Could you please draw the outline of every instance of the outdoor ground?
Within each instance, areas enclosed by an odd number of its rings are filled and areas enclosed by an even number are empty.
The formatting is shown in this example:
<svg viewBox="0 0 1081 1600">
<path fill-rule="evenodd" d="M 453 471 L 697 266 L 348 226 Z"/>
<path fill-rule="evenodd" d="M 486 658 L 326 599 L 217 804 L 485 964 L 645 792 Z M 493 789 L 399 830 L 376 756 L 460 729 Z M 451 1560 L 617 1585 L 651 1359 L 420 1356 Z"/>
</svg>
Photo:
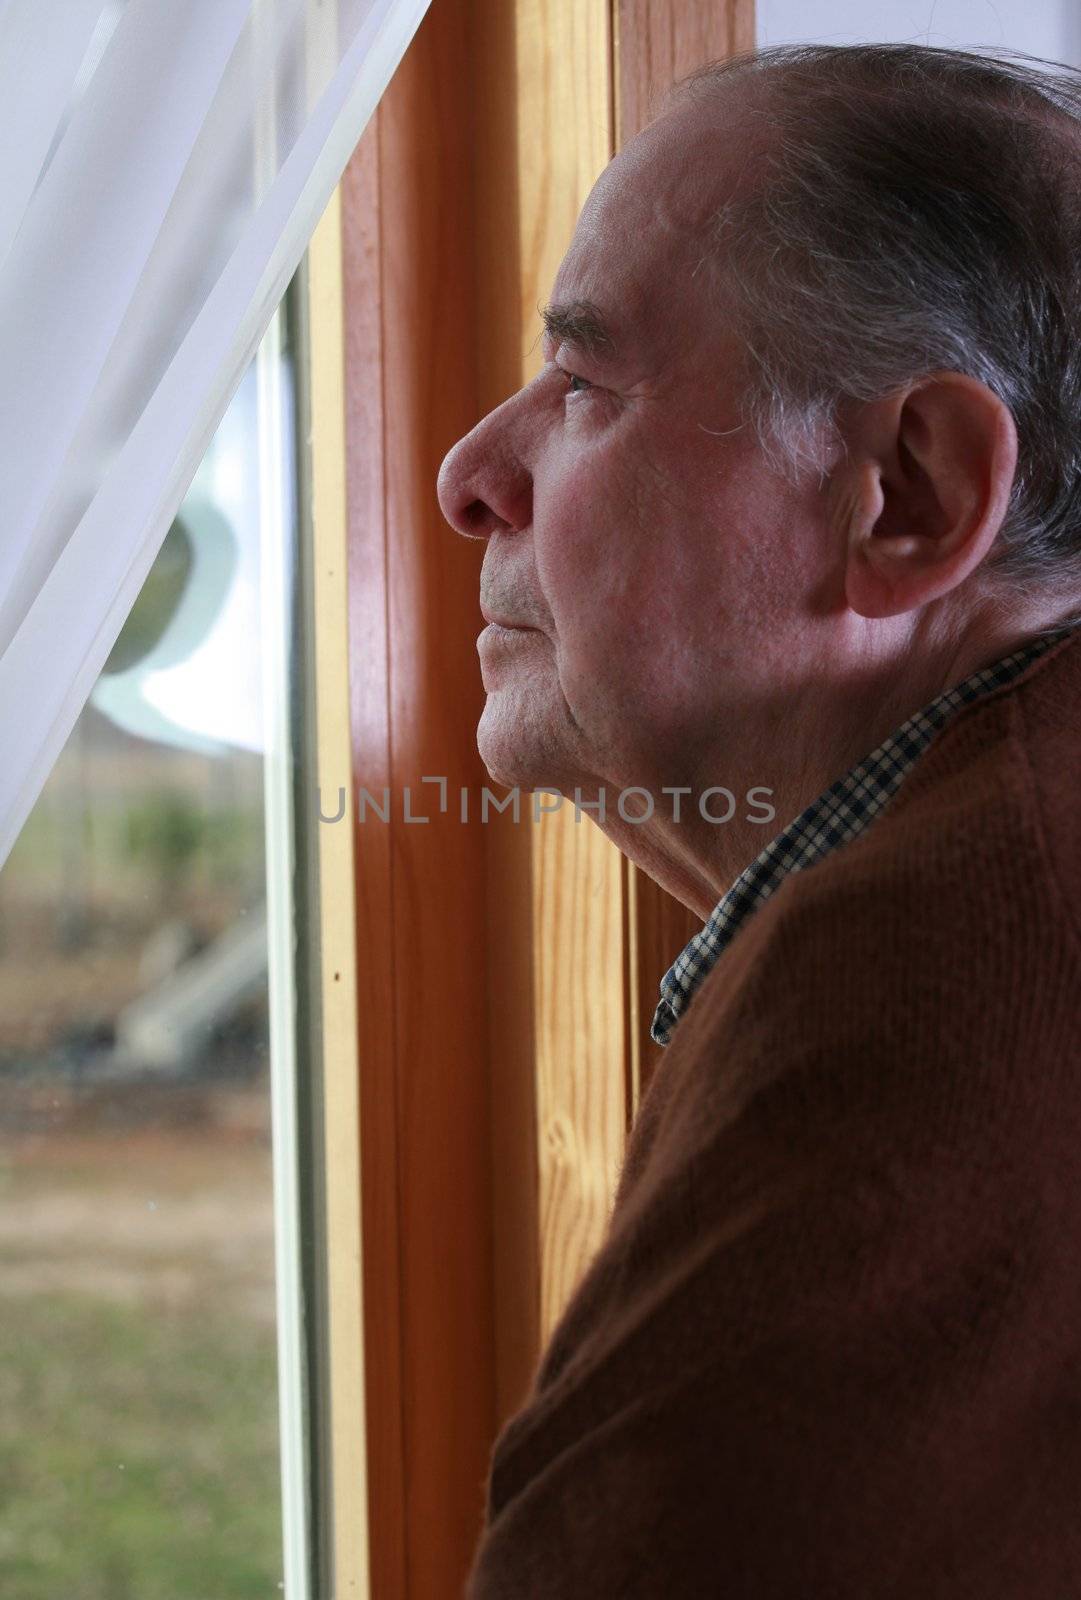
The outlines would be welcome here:
<svg viewBox="0 0 1081 1600">
<path fill-rule="evenodd" d="M 17 1600 L 274 1600 L 281 1592 L 281 1563 L 270 1148 L 266 1132 L 266 1088 L 189 1096 L 182 1125 L 110 1127 L 108 1116 L 66 1117 L 58 1129 L 0 1134 L 0 1595 Z"/>
</svg>

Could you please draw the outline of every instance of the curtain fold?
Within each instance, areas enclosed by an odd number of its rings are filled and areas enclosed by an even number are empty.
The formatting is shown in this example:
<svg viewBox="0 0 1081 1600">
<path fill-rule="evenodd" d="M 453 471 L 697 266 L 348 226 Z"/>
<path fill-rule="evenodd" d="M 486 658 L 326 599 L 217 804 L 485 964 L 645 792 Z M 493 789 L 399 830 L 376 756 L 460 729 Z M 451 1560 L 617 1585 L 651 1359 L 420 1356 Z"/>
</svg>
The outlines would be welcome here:
<svg viewBox="0 0 1081 1600">
<path fill-rule="evenodd" d="M 0 12 L 0 102 L 8 128 L 18 131 L 18 137 L 7 142 L 0 168 L 0 264 L 4 259 L 44 166 L 74 87 L 78 70 L 99 27 L 108 27 L 108 16 L 103 18 L 101 0 L 71 0 L 63 6 L 42 7 L 41 0 L 7 0 Z"/>
<path fill-rule="evenodd" d="M 0 566 L 0 864 L 7 854 L 83 706 L 212 437 L 365 125 L 427 7 L 428 0 L 144 0 L 41 5 L 40 0 L 7 0 L 0 10 L 0 86 L 19 80 L 13 101 L 0 97 L 0 209 L 0 475 L 6 498 Z"/>
</svg>

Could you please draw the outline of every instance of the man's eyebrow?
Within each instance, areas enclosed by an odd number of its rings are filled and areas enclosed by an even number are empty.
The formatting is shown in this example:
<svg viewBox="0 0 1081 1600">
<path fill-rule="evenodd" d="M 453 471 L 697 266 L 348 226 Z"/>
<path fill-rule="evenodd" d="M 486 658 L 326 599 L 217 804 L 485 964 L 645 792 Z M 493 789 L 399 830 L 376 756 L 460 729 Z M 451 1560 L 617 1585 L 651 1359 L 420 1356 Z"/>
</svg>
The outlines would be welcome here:
<svg viewBox="0 0 1081 1600">
<path fill-rule="evenodd" d="M 540 313 L 547 335 L 593 357 L 615 357 L 617 352 L 615 340 L 610 332 L 601 309 L 591 301 L 575 300 L 570 302 L 552 303 L 541 309 Z"/>
</svg>

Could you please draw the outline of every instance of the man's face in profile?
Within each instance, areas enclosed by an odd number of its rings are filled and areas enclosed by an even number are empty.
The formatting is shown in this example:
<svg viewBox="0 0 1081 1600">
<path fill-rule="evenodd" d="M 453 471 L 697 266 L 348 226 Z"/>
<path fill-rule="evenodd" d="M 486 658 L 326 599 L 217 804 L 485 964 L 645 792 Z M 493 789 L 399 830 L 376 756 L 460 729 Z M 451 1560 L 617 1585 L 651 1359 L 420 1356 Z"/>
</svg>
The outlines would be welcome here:
<svg viewBox="0 0 1081 1600">
<path fill-rule="evenodd" d="M 801 500 L 769 471 L 738 409 L 743 379 L 738 345 L 728 333 L 704 237 L 707 220 L 739 179 L 747 147 L 737 118 L 684 106 L 659 119 L 609 164 L 590 195 L 552 289 L 544 368 L 534 380 L 484 419 L 445 459 L 438 488 L 445 516 L 461 532 L 487 538 L 480 587 L 484 615 L 508 626 L 487 628 L 477 644 L 487 701 L 478 732 L 479 750 L 493 778 L 505 784 L 595 793 L 602 785 L 671 785 L 709 765 L 727 764 L 722 783 L 747 766 L 739 746 L 748 726 L 778 726 L 815 646 L 801 625 L 826 555 L 826 535 L 812 498 Z"/>
</svg>

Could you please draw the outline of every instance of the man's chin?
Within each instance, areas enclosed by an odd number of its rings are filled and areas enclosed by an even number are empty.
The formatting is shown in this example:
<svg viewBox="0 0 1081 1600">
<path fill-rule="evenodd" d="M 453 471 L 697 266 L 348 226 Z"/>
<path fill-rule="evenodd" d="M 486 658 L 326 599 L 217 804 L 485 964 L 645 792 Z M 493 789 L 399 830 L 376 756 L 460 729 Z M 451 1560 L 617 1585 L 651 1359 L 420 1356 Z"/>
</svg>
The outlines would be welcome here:
<svg viewBox="0 0 1081 1600">
<path fill-rule="evenodd" d="M 569 792 L 563 785 L 572 783 L 556 753 L 545 748 L 544 741 L 532 736 L 520 726 L 507 727 L 486 714 L 481 717 L 477 734 L 477 749 L 492 782 L 508 789 L 518 788 L 522 792 L 543 788 Z"/>
<path fill-rule="evenodd" d="M 534 788 L 555 787 L 546 776 L 539 776 L 536 764 L 526 759 L 523 751 L 507 751 L 497 741 L 492 748 L 478 733 L 477 747 L 491 783 L 506 789 L 518 789 L 525 792 Z"/>
</svg>

